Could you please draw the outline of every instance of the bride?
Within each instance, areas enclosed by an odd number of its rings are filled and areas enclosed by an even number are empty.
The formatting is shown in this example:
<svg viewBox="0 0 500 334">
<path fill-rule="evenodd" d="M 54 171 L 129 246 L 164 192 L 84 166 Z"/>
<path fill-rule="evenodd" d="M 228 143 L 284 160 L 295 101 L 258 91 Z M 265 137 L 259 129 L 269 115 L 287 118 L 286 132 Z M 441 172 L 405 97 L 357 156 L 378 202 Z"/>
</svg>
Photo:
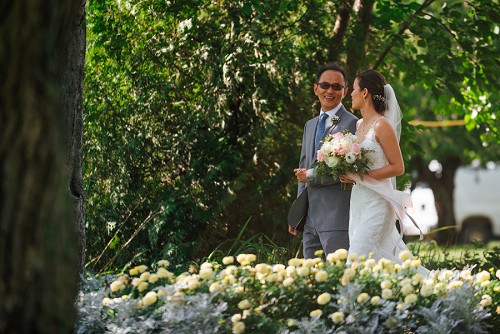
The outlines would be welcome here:
<svg viewBox="0 0 500 334">
<path fill-rule="evenodd" d="M 401 129 L 401 112 L 392 88 L 380 73 L 374 70 L 367 70 L 357 75 L 353 85 L 352 98 L 352 108 L 360 110 L 362 118 L 358 121 L 356 135 L 362 148 L 369 150 L 370 170 L 367 175 L 360 176 L 351 173 L 340 178 L 342 182 L 353 183 L 350 205 L 349 236 L 350 242 L 349 254 L 370 255 L 377 260 L 384 258 L 402 263 L 398 256 L 401 251 L 409 251 L 402 239 L 403 232 L 411 228 L 419 228 L 412 218 L 406 214 L 405 208 L 411 206 L 411 200 L 409 194 L 395 190 L 395 177 L 404 174 L 404 164 L 399 144 Z M 396 220 L 399 220 L 401 233 L 396 229 Z M 418 272 L 427 273 L 427 269 L 420 267 Z"/>
</svg>

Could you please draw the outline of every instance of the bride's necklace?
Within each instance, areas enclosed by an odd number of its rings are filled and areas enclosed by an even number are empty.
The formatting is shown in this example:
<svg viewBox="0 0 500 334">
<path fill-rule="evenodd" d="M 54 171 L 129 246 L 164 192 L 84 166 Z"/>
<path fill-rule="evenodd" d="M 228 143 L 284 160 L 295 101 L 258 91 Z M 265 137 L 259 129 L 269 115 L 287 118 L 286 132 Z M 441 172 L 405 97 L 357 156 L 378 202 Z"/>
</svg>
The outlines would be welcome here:
<svg viewBox="0 0 500 334">
<path fill-rule="evenodd" d="M 371 121 L 366 121 L 366 119 L 363 119 L 363 122 L 361 124 L 361 128 L 363 135 L 366 135 L 366 128 L 370 129 L 371 126 L 379 117 L 376 117 L 376 116 L 371 119 L 369 120 Z M 365 120 L 368 126 L 369 124 L 370 126 L 365 127 Z"/>
</svg>

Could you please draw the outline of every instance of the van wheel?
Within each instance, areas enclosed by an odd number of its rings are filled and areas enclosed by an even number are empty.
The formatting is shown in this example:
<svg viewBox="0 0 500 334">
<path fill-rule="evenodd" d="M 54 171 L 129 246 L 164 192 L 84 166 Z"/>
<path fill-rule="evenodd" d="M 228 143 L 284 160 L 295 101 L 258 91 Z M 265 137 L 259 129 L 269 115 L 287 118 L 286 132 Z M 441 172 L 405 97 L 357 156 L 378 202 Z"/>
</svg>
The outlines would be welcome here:
<svg viewBox="0 0 500 334">
<path fill-rule="evenodd" d="M 460 238 L 463 243 L 471 243 L 475 242 L 477 243 L 486 244 L 490 239 L 491 241 L 492 235 L 491 228 L 489 224 L 483 220 L 475 220 L 469 222 L 464 228 L 461 233 Z"/>
</svg>

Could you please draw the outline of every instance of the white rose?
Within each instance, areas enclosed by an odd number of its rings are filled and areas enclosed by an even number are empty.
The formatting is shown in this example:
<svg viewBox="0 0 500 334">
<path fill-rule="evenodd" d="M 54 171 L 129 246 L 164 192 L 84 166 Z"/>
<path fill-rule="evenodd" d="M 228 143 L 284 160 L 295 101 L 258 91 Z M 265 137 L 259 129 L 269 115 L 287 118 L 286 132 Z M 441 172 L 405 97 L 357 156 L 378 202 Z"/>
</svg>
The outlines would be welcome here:
<svg viewBox="0 0 500 334">
<path fill-rule="evenodd" d="M 318 282 L 325 282 L 328 278 L 328 273 L 322 269 L 315 274 L 315 280 Z"/>
<path fill-rule="evenodd" d="M 370 303 L 375 306 L 379 304 L 380 303 L 380 299 L 382 299 L 378 296 L 375 296 L 371 298 Z"/>
<path fill-rule="evenodd" d="M 124 284 L 120 281 L 115 281 L 110 284 L 110 288 L 112 292 L 116 292 L 122 290 L 124 288 Z"/>
<path fill-rule="evenodd" d="M 158 300 L 156 292 L 152 291 L 150 291 L 144 296 L 142 300 L 143 304 L 143 306 L 148 306 L 153 304 Z"/>
<path fill-rule="evenodd" d="M 350 152 L 345 155 L 345 159 L 348 164 L 351 164 L 355 162 L 356 160 L 356 156 L 351 152 Z"/>
<path fill-rule="evenodd" d="M 434 289 L 432 285 L 423 285 L 420 290 L 420 294 L 424 297 L 427 297 L 433 294 Z"/>
<path fill-rule="evenodd" d="M 168 260 L 161 260 L 159 261 L 158 262 L 158 266 L 163 267 L 168 267 L 170 264 Z"/>
<path fill-rule="evenodd" d="M 322 314 L 322 310 L 317 309 L 310 312 L 310 317 L 320 317 Z"/>
<path fill-rule="evenodd" d="M 241 301 L 238 304 L 238 308 L 241 309 L 247 309 L 251 307 L 251 303 L 246 299 Z"/>
<path fill-rule="evenodd" d="M 156 274 L 151 274 L 148 281 L 149 281 L 149 283 L 153 284 L 157 282 L 159 280 L 159 276 Z"/>
<path fill-rule="evenodd" d="M 409 260 L 411 258 L 411 254 L 407 251 L 402 251 L 401 253 L 400 251 L 399 258 L 402 262 L 403 261 Z"/>
<path fill-rule="evenodd" d="M 492 303 L 492 297 L 489 295 L 485 294 L 484 296 L 483 294 L 481 301 L 480 300 L 480 305 L 483 307 L 487 307 L 491 305 Z"/>
<path fill-rule="evenodd" d="M 305 276 L 309 275 L 310 271 L 309 268 L 305 267 L 299 267 L 297 270 L 297 274 L 300 276 Z"/>
<path fill-rule="evenodd" d="M 417 295 L 412 293 L 412 294 L 407 295 L 405 298 L 405 303 L 408 304 L 415 304 L 417 302 L 418 298 L 418 296 Z"/>
<path fill-rule="evenodd" d="M 322 294 L 318 296 L 317 301 L 318 304 L 320 305 L 324 305 L 328 304 L 331 300 L 331 296 L 330 294 L 325 292 L 325 293 Z"/>
<path fill-rule="evenodd" d="M 335 253 L 340 260 L 344 260 L 346 259 L 348 255 L 348 251 L 345 249 L 339 249 L 335 251 Z"/>
<path fill-rule="evenodd" d="M 325 160 L 326 165 L 331 168 L 335 167 L 339 162 L 339 158 L 335 156 L 327 156 Z"/>
<path fill-rule="evenodd" d="M 244 322 L 239 321 L 234 323 L 233 322 L 232 330 L 233 334 L 239 334 L 244 333 L 245 329 L 245 325 Z"/>
<path fill-rule="evenodd" d="M 488 281 L 490 278 L 490 273 L 486 271 L 482 271 L 477 274 L 476 277 L 477 282 L 481 282 Z"/>
<path fill-rule="evenodd" d="M 150 276 L 150 272 L 145 272 L 141 274 L 140 277 L 141 280 L 146 281 L 148 280 Z"/>
<path fill-rule="evenodd" d="M 221 286 L 219 283 L 215 282 L 210 285 L 209 290 L 212 294 L 213 293 L 220 291 L 222 287 Z"/>
<path fill-rule="evenodd" d="M 386 289 L 391 288 L 392 284 L 392 282 L 388 280 L 383 280 L 385 281 L 382 281 L 380 285 L 382 289 Z"/>
<path fill-rule="evenodd" d="M 392 296 L 392 290 L 390 289 L 383 289 L 381 293 L 381 297 L 384 299 L 390 299 Z"/>
<path fill-rule="evenodd" d="M 293 258 L 289 260 L 288 263 L 289 266 L 297 267 L 301 266 L 301 265 L 303 261 L 303 259 L 295 258 Z"/>
<path fill-rule="evenodd" d="M 241 314 L 234 314 L 231 318 L 232 323 L 234 323 L 240 321 L 241 321 L 242 317 Z"/>
<path fill-rule="evenodd" d="M 410 284 L 405 284 L 401 289 L 401 293 L 405 296 L 406 296 L 414 292 L 414 289 L 412 285 Z"/>
<path fill-rule="evenodd" d="M 188 285 L 188 289 L 191 290 L 196 290 L 200 285 L 199 281 L 196 279 L 190 279 L 187 284 Z"/>
<path fill-rule="evenodd" d="M 344 313 L 342 312 L 336 312 L 332 314 L 331 313 L 330 317 L 333 323 L 338 324 L 344 321 L 345 317 Z"/>
<path fill-rule="evenodd" d="M 361 293 L 357 298 L 357 302 L 359 303 L 363 303 L 365 301 L 369 298 L 369 295 L 366 293 Z"/>
<path fill-rule="evenodd" d="M 141 292 L 147 289 L 148 287 L 148 283 L 146 282 L 141 282 L 137 287 L 138 291 Z"/>
<path fill-rule="evenodd" d="M 212 268 L 206 267 L 201 269 L 199 273 L 199 274 L 202 279 L 206 279 L 211 277 L 213 276 L 213 272 Z"/>
<path fill-rule="evenodd" d="M 283 282 L 283 286 L 286 287 L 288 287 L 292 285 L 294 281 L 294 279 L 290 277 L 287 277 Z"/>
<path fill-rule="evenodd" d="M 173 277 L 173 274 L 164 268 L 162 267 L 160 267 L 157 271 L 157 273 L 158 277 L 163 278 L 168 278 Z"/>
</svg>

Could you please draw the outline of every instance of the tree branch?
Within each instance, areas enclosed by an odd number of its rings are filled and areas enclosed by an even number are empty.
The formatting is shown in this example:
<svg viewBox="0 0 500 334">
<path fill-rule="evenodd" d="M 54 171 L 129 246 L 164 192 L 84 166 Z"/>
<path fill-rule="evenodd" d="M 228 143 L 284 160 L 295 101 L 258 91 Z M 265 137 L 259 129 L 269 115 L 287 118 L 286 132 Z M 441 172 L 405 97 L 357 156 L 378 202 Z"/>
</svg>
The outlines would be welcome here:
<svg viewBox="0 0 500 334">
<path fill-rule="evenodd" d="M 330 50 L 328 57 L 332 60 L 338 60 L 341 51 L 343 47 L 343 43 L 350 19 L 353 6 L 355 0 L 344 0 L 340 6 L 335 24 L 334 31 L 334 35 L 332 39 L 332 44 L 333 46 Z"/>
<path fill-rule="evenodd" d="M 411 24 L 416 17 L 420 14 L 436 0 L 426 0 L 421 6 L 403 25 L 396 36 L 402 36 L 405 31 Z M 394 45 L 393 41 L 395 40 L 395 37 L 393 36 L 392 40 L 383 52 L 375 64 L 373 68 L 376 69 L 381 65 L 387 55 L 393 47 Z"/>
</svg>

